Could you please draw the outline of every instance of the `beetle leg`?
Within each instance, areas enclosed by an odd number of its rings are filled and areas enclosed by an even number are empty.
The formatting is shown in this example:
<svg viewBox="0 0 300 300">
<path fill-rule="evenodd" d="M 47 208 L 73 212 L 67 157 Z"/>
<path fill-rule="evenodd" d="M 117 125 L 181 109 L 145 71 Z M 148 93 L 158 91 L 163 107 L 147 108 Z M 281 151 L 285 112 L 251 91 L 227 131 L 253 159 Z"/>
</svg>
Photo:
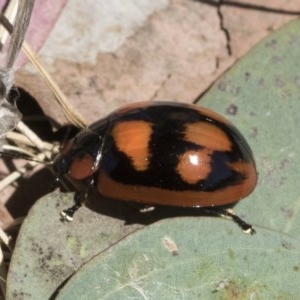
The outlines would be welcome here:
<svg viewBox="0 0 300 300">
<path fill-rule="evenodd" d="M 89 195 L 90 190 L 93 186 L 94 185 L 94 181 L 92 178 L 88 183 L 85 189 L 86 190 L 76 192 L 74 198 L 74 200 L 75 204 L 69 208 L 62 211 L 60 214 L 63 220 L 68 221 L 73 221 L 73 217 L 75 212 L 84 204 Z"/>
<path fill-rule="evenodd" d="M 63 210 L 60 214 L 63 220 L 71 222 L 72 220 L 73 222 L 73 216 L 74 214 L 84 203 L 87 195 L 86 195 L 85 191 L 75 192 L 75 196 L 74 198 L 75 204 L 67 209 Z"/>
<path fill-rule="evenodd" d="M 232 212 L 227 209 L 217 208 L 206 208 L 205 211 L 211 214 L 212 213 L 223 218 L 226 218 L 231 220 L 237 224 L 243 231 L 245 233 L 250 234 L 252 235 L 256 233 L 256 232 L 252 225 L 247 223 L 239 217 Z"/>
</svg>

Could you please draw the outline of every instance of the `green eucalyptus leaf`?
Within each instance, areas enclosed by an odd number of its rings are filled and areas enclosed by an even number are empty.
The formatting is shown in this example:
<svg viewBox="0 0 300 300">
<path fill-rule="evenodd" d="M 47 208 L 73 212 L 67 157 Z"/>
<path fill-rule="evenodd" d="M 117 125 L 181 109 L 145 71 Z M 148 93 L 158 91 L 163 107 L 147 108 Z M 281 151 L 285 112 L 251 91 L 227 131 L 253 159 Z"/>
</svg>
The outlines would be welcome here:
<svg viewBox="0 0 300 300">
<path fill-rule="evenodd" d="M 47 299 L 54 295 L 57 288 L 66 280 L 83 264 L 89 260 L 94 256 L 133 231 L 142 226 L 135 224 L 129 226 L 124 226 L 124 220 L 95 212 L 83 206 L 76 216 L 73 222 L 63 222 L 60 217 L 60 211 L 73 205 L 74 194 L 64 194 L 56 191 L 39 200 L 31 209 L 20 230 L 11 262 L 7 282 L 7 299 Z M 122 211 L 122 206 L 116 203 L 110 208 Z M 98 201 L 107 207 L 111 205 L 109 201 Z"/>
<path fill-rule="evenodd" d="M 176 218 L 159 222 L 129 236 L 114 247 L 97 256 L 77 272 L 60 292 L 57 299 L 61 300 L 74 299 L 185 299 L 294 299 L 299 292 L 300 242 L 287 235 L 264 229 L 260 229 L 259 233 L 254 236 L 242 234 L 238 227 L 231 222 L 219 219 L 205 218 Z"/>
</svg>

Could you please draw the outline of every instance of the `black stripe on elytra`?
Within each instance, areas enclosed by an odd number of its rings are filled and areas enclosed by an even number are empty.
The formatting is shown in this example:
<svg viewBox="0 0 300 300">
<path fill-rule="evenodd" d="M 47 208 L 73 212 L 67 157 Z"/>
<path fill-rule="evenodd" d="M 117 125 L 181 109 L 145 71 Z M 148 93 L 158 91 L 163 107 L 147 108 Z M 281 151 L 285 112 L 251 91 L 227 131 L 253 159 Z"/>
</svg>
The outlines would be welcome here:
<svg viewBox="0 0 300 300">
<path fill-rule="evenodd" d="M 222 130 L 227 136 L 231 143 L 232 147 L 231 151 L 232 155 L 236 155 L 236 160 L 232 156 L 232 161 L 242 160 L 247 163 L 253 163 L 254 160 L 252 151 L 244 137 L 235 126 L 230 123 L 226 123 L 219 121 L 201 113 L 201 111 L 191 108 L 191 106 L 182 103 L 162 102 L 153 102 L 153 104 L 148 106 L 136 108 L 121 114 L 116 113 L 110 117 L 112 122 L 140 120 L 153 124 L 157 127 L 161 127 L 168 134 L 175 130 L 183 132 L 184 128 L 184 125 L 200 122 L 206 122 L 214 125 Z M 163 126 L 168 121 L 169 126 Z"/>
<path fill-rule="evenodd" d="M 232 141 L 234 151 L 223 152 L 217 151 L 212 154 L 212 171 L 206 180 L 202 180 L 195 184 L 190 184 L 182 180 L 176 170 L 179 156 L 185 152 L 191 150 L 200 150 L 204 148 L 188 141 L 183 140 L 185 124 L 203 121 L 213 122 L 197 111 L 187 107 L 167 106 L 164 107 L 160 106 L 150 106 L 144 109 L 139 108 L 134 111 L 128 111 L 124 114 L 112 119 L 112 126 L 117 122 L 143 120 L 152 124 L 152 133 L 149 146 L 151 157 L 148 169 L 144 171 L 138 171 L 134 168 L 130 158 L 125 154 L 119 151 L 111 135 L 107 136 L 101 163 L 101 168 L 114 180 L 125 184 L 157 187 L 170 190 L 179 190 L 214 191 L 220 189 L 236 184 L 240 184 L 245 178 L 240 174 L 228 168 L 228 163 L 236 161 L 241 153 L 236 144 L 235 140 Z M 226 127 L 224 131 L 230 137 L 231 130 Z M 220 127 L 222 123 L 216 121 L 215 125 Z"/>
</svg>

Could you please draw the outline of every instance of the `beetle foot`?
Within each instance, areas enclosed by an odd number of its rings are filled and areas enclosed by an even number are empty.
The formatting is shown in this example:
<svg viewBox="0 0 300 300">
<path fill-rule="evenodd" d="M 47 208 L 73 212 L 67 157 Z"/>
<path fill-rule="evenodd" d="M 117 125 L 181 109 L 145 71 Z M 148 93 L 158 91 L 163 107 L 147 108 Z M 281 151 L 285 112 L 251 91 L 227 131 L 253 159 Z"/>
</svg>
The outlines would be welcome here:
<svg viewBox="0 0 300 300">
<path fill-rule="evenodd" d="M 63 221 L 67 221 L 69 222 L 73 221 L 73 217 L 75 212 L 82 206 L 77 204 L 76 204 L 71 207 L 67 209 L 62 211 L 60 214 L 62 218 Z"/>
<path fill-rule="evenodd" d="M 230 219 L 236 223 L 243 231 L 245 233 L 250 234 L 252 235 L 256 233 L 256 232 L 252 225 L 247 223 L 239 217 L 232 212 L 228 210 L 222 210 L 224 211 L 220 211 L 220 216 Z"/>
<path fill-rule="evenodd" d="M 205 209 L 204 209 L 207 213 L 212 214 L 212 213 L 218 216 L 228 219 L 232 220 L 235 223 L 242 229 L 244 233 L 254 235 L 256 232 L 252 225 L 247 223 L 239 217 L 232 212 L 231 210 L 227 209 L 207 208 Z"/>
<path fill-rule="evenodd" d="M 60 214 L 62 218 L 63 221 L 67 221 L 69 222 L 73 221 L 73 217 L 76 211 L 84 204 L 86 199 L 88 196 L 88 190 L 84 190 L 86 191 L 81 191 L 76 193 L 74 198 L 75 202 L 75 204 L 71 207 L 62 211 Z"/>
<path fill-rule="evenodd" d="M 73 221 L 74 210 L 71 208 L 61 211 L 60 215 L 63 221 L 67 221 L 69 222 Z"/>
<path fill-rule="evenodd" d="M 231 218 L 241 229 L 242 229 L 244 233 L 250 234 L 252 235 L 256 233 L 256 232 L 252 225 L 247 223 L 243 220 L 237 216 L 233 214 L 232 213 Z"/>
</svg>

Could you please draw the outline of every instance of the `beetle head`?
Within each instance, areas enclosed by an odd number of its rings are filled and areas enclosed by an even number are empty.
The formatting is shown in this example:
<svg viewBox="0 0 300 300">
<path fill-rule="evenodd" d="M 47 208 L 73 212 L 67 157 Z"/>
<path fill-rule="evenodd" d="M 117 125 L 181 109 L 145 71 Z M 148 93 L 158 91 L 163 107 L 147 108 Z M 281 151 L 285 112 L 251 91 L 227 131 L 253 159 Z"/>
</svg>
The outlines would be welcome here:
<svg viewBox="0 0 300 300">
<path fill-rule="evenodd" d="M 89 129 L 85 129 L 80 132 L 77 136 L 69 141 L 61 152 L 54 161 L 54 169 L 56 173 L 58 178 L 63 175 L 66 174 L 74 179 L 81 180 L 91 177 L 98 169 L 101 156 L 102 144 L 103 139 L 102 135 L 100 135 Z"/>
</svg>

